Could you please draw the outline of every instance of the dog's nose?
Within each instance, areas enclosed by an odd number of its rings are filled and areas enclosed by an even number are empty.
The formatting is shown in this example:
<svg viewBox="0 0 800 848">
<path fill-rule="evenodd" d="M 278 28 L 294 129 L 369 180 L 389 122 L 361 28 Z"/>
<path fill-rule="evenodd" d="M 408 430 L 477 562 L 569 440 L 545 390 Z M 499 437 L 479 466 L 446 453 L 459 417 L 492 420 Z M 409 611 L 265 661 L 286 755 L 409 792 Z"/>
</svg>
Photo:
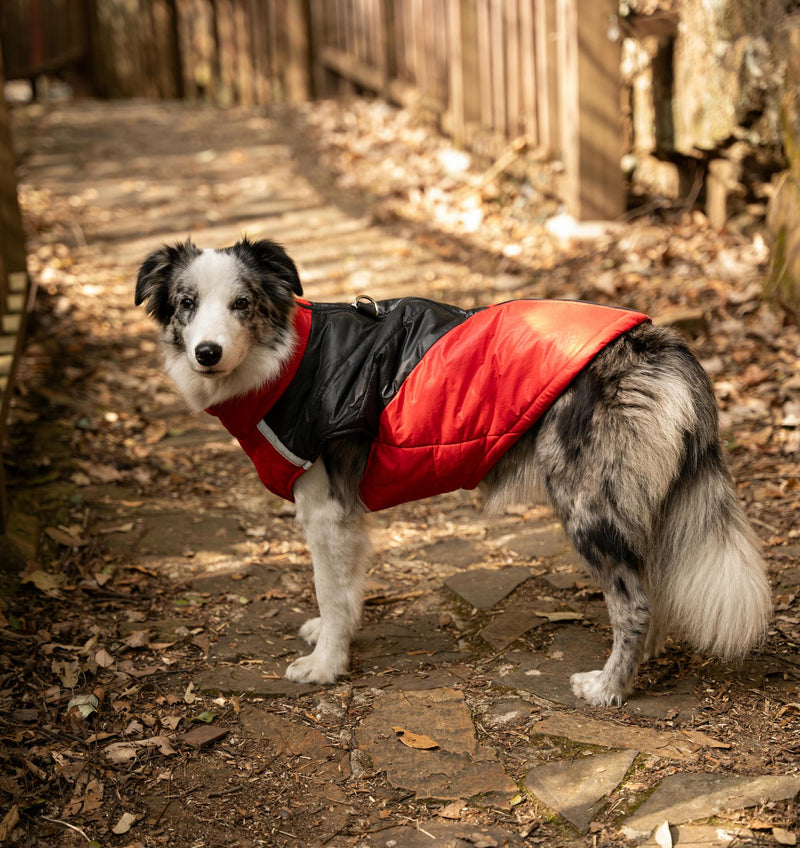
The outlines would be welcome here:
<svg viewBox="0 0 800 848">
<path fill-rule="evenodd" d="M 220 360 L 222 356 L 222 347 L 218 343 L 205 341 L 197 345 L 194 352 L 196 360 L 201 366 L 210 367 L 216 365 Z"/>
</svg>

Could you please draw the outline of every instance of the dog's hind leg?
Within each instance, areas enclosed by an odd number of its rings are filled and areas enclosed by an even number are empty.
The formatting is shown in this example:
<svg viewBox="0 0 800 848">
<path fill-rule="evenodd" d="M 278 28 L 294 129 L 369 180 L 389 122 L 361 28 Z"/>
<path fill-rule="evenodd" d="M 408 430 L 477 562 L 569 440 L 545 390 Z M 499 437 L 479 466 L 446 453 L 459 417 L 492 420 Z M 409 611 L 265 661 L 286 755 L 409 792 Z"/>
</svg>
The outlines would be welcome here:
<svg viewBox="0 0 800 848">
<path fill-rule="evenodd" d="M 287 669 L 286 677 L 297 682 L 330 683 L 348 671 L 351 639 L 360 622 L 363 596 L 364 566 L 369 547 L 368 535 L 364 526 L 363 510 L 347 505 L 335 496 L 331 481 L 322 462 L 318 462 L 298 480 L 294 490 L 298 519 L 303 529 L 312 559 L 316 592 L 320 616 L 305 623 L 299 632 L 302 637 L 315 646 L 312 653 L 293 662 Z"/>
<path fill-rule="evenodd" d="M 596 545 L 608 541 L 597 538 L 593 541 L 580 531 L 572 535 L 575 545 L 584 560 L 588 572 L 599 583 L 604 595 L 613 631 L 613 644 L 611 654 L 602 669 L 573 674 L 571 680 L 572 692 L 596 706 L 621 705 L 632 689 L 634 680 L 645 650 L 645 642 L 651 623 L 651 612 L 649 600 L 639 580 L 636 567 L 618 556 L 612 557 Z"/>
</svg>

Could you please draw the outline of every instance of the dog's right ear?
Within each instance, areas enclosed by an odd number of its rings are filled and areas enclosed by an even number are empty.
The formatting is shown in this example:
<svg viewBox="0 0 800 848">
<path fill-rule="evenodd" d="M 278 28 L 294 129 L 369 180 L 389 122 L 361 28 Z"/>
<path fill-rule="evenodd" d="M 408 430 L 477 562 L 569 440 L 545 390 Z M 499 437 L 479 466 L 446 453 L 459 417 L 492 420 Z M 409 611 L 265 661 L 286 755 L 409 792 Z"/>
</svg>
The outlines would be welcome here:
<svg viewBox="0 0 800 848">
<path fill-rule="evenodd" d="M 169 296 L 170 286 L 176 269 L 186 266 L 202 252 L 192 242 L 190 238 L 183 243 L 179 243 L 173 246 L 165 245 L 148 256 L 138 271 L 135 293 L 135 305 L 139 306 L 146 301 L 146 311 L 162 324 L 166 324 L 170 319 L 173 312 Z"/>
</svg>

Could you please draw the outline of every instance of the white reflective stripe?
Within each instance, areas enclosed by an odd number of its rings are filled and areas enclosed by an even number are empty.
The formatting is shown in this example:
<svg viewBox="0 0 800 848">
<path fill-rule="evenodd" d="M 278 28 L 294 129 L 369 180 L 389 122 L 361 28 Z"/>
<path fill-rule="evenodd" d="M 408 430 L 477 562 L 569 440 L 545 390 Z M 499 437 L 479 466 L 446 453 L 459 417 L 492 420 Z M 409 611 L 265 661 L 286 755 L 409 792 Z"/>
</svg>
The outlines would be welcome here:
<svg viewBox="0 0 800 848">
<path fill-rule="evenodd" d="M 263 419 L 258 423 L 257 428 L 277 452 L 287 460 L 296 466 L 307 469 L 314 463 L 305 460 L 299 457 L 283 444 L 275 433 L 266 423 Z"/>
</svg>

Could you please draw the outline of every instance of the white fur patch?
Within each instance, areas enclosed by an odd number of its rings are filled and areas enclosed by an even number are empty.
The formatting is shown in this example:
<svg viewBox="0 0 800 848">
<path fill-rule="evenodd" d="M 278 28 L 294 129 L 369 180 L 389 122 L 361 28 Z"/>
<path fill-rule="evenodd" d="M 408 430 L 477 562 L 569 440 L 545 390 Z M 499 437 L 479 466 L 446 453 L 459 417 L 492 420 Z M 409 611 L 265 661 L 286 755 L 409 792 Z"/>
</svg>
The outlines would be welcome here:
<svg viewBox="0 0 800 848">
<path fill-rule="evenodd" d="M 240 266 L 233 256 L 206 249 L 192 264 L 187 275 L 197 293 L 196 311 L 191 322 L 184 328 L 183 336 L 186 347 L 186 354 L 192 366 L 202 371 L 203 367 L 197 361 L 195 354 L 196 347 L 205 341 L 217 344 L 222 348 L 222 358 L 213 368 L 222 375 L 227 375 L 240 365 L 249 350 L 249 343 L 246 332 L 242 324 L 231 311 L 230 306 L 240 287 Z"/>
<path fill-rule="evenodd" d="M 214 250 L 206 250 L 193 261 L 184 274 L 183 281 L 189 284 L 196 296 L 196 313 L 182 331 L 185 350 L 180 350 L 169 344 L 164 345 L 165 369 L 188 404 L 198 411 L 248 393 L 276 379 L 293 354 L 297 340 L 294 328 L 288 323 L 280 338 L 267 345 L 254 344 L 246 327 L 231 310 L 231 305 L 237 296 L 248 294 L 241 281 L 242 268 L 234 256 Z M 210 373 L 197 362 L 195 351 L 201 342 L 211 342 L 223 348 L 221 358 Z"/>
</svg>

